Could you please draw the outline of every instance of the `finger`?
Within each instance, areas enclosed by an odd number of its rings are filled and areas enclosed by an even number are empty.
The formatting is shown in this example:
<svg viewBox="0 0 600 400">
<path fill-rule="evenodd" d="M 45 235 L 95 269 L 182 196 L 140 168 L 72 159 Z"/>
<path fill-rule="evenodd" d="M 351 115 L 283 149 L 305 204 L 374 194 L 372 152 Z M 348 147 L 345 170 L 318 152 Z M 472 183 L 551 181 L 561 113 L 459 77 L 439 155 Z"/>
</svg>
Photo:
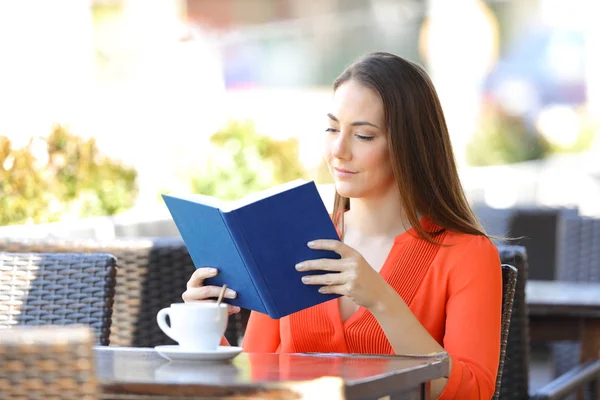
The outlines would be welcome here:
<svg viewBox="0 0 600 400">
<path fill-rule="evenodd" d="M 329 286 L 322 286 L 322 287 L 318 289 L 319 293 L 324 294 L 338 294 L 344 296 L 348 294 L 345 285 L 333 285 Z"/>
<path fill-rule="evenodd" d="M 229 305 L 228 303 L 228 315 L 240 313 L 241 309 L 239 306 Z M 193 302 L 202 303 L 216 303 L 216 301 L 214 300 L 192 300 Z M 181 297 L 185 297 L 186 296 L 184 292 L 184 296 Z"/>
<path fill-rule="evenodd" d="M 328 286 L 335 285 L 341 285 L 346 283 L 346 278 L 343 274 L 339 273 L 332 273 L 334 274 L 312 275 L 308 275 L 301 278 L 303 283 L 309 285 L 324 285 Z"/>
<path fill-rule="evenodd" d="M 204 300 L 212 298 L 218 298 L 223 287 L 215 286 L 202 286 L 198 287 L 190 288 L 183 293 L 182 297 L 185 302 L 196 301 Z M 236 298 L 237 294 L 233 289 L 227 288 L 224 295 L 224 298 L 232 299 Z"/>
<path fill-rule="evenodd" d="M 295 268 L 299 271 L 306 271 L 319 270 L 337 272 L 344 271 L 349 265 L 348 259 L 316 259 L 314 260 L 307 260 L 300 263 L 296 264 Z"/>
<path fill-rule="evenodd" d="M 338 240 L 322 239 L 318 240 L 315 240 L 307 243 L 307 246 L 315 250 L 328 250 L 333 251 L 339 254 L 343 257 L 346 257 L 352 255 L 354 251 L 351 247 Z"/>
<path fill-rule="evenodd" d="M 218 270 L 215 268 L 206 267 L 202 267 L 197 269 L 190 278 L 187 283 L 187 289 L 201 287 L 203 284 L 205 279 L 216 276 L 218 274 Z"/>
</svg>

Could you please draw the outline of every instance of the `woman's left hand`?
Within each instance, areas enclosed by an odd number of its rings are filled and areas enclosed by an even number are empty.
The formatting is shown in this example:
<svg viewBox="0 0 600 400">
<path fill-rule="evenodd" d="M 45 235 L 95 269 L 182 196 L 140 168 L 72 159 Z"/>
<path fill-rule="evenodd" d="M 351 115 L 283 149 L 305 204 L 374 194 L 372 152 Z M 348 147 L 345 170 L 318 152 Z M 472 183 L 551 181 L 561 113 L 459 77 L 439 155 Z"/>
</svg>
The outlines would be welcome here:
<svg viewBox="0 0 600 400">
<path fill-rule="evenodd" d="M 302 277 L 303 283 L 310 285 L 321 285 L 319 292 L 325 294 L 338 294 L 349 297 L 356 305 L 371 309 L 377 305 L 382 294 L 386 292 L 385 287 L 387 283 L 367 262 L 359 252 L 339 240 L 314 240 L 307 245 L 313 250 L 329 250 L 337 253 L 342 257 L 338 259 L 317 259 L 304 261 L 296 265 L 296 269 L 301 272 L 319 270 L 331 272 L 326 274 L 318 275 L 307 275 Z"/>
</svg>

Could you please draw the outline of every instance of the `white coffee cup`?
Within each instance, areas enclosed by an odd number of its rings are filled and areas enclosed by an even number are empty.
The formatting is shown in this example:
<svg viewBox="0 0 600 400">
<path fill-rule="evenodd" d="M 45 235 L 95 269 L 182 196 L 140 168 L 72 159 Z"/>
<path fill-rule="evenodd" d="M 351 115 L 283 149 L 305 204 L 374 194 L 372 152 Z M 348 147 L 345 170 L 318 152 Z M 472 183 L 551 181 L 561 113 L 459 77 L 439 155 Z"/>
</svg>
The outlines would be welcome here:
<svg viewBox="0 0 600 400">
<path fill-rule="evenodd" d="M 228 308 L 227 304 L 222 303 L 218 305 L 213 302 L 193 302 L 189 303 L 175 303 L 168 307 L 160 310 L 157 315 L 157 322 L 161 330 L 171 338 L 179 343 L 181 349 L 187 351 L 215 351 L 218 347 L 225 332 L 228 319 Z M 169 316 L 170 322 L 170 327 L 166 321 L 166 316 Z"/>
</svg>

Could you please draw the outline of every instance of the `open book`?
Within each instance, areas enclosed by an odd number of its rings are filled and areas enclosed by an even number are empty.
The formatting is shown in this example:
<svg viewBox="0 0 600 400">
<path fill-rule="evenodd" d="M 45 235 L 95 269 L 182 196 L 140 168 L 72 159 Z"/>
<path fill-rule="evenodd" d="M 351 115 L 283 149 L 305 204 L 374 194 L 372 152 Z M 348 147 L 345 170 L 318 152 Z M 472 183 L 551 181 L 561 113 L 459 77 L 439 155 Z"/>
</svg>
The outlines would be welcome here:
<svg viewBox="0 0 600 400">
<path fill-rule="evenodd" d="M 206 280 L 205 285 L 226 285 L 237 292 L 237 299 L 227 299 L 228 303 L 266 314 L 273 318 L 279 318 L 340 296 L 320 294 L 316 285 L 304 285 L 300 280 L 303 275 L 325 273 L 320 271 L 300 272 L 295 270 L 295 264 L 309 259 L 330 258 L 341 258 L 338 254 L 330 251 L 314 250 L 307 247 L 309 241 L 317 239 L 340 239 L 314 183 L 299 180 L 286 183 L 232 202 L 224 202 L 212 197 L 201 195 L 189 195 L 183 196 L 163 195 L 164 200 L 184 241 L 196 268 L 207 266 L 216 268 L 220 271 L 216 277 Z"/>
</svg>

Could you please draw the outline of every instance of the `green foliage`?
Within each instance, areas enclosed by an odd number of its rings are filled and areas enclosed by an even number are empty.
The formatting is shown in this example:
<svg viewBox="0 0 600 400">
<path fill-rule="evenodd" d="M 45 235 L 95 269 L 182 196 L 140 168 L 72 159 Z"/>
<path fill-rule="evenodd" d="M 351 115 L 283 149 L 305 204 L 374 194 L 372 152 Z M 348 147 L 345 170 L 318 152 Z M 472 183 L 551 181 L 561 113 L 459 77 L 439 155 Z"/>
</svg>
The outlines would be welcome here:
<svg viewBox="0 0 600 400">
<path fill-rule="evenodd" d="M 0 136 L 0 225 L 15 224 L 29 222 L 52 222 L 67 216 L 79 218 L 91 216 L 110 215 L 117 213 L 133 206 L 137 193 L 136 180 L 137 174 L 135 170 L 124 166 L 100 154 L 93 139 L 87 140 L 71 135 L 62 127 L 56 126 L 46 140 L 32 138 L 26 146 L 20 149 L 13 149 L 8 138 Z"/>
<path fill-rule="evenodd" d="M 233 200 L 254 192 L 268 188 L 274 185 L 297 179 L 304 178 L 305 173 L 298 157 L 298 143 L 296 139 L 290 139 L 283 141 L 278 141 L 258 133 L 252 123 L 232 122 L 211 137 L 212 151 L 205 164 L 192 180 L 192 188 L 193 192 L 216 197 L 225 200 Z"/>
<path fill-rule="evenodd" d="M 49 185 L 43 179 L 39 170 L 34 167 L 35 159 L 26 149 L 12 150 L 10 141 L 5 136 L 0 136 L 0 225 L 23 222 L 35 216 L 35 210 L 48 207 L 49 199 L 44 195 Z"/>
<path fill-rule="evenodd" d="M 479 166 L 509 164 L 545 158 L 550 150 L 550 146 L 543 136 L 536 131 L 529 128 L 522 119 L 508 115 L 497 108 L 490 108 L 483 111 L 482 125 L 479 131 L 473 137 L 466 150 L 467 161 L 470 165 Z"/>
</svg>

